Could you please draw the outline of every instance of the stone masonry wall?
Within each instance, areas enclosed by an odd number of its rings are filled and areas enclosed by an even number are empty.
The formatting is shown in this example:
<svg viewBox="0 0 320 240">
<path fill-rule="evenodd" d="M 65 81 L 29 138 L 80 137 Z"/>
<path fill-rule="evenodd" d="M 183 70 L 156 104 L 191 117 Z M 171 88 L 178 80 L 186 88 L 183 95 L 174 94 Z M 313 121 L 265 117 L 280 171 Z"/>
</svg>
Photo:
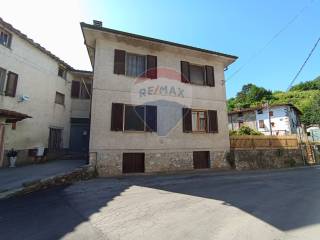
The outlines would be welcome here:
<svg viewBox="0 0 320 240">
<path fill-rule="evenodd" d="M 169 172 L 180 171 L 193 170 L 193 151 L 185 152 L 150 152 L 145 152 L 145 173 Z M 95 167 L 97 172 L 99 176 L 114 176 L 122 174 L 122 151 L 99 151 L 96 156 L 90 158 L 90 164 Z M 210 151 L 210 169 L 231 169 L 229 162 L 227 160 L 228 151 Z"/>
<path fill-rule="evenodd" d="M 237 170 L 262 169 L 278 168 L 298 166 L 304 164 L 302 154 L 300 149 L 263 149 L 259 150 L 231 150 L 231 158 Z"/>
</svg>

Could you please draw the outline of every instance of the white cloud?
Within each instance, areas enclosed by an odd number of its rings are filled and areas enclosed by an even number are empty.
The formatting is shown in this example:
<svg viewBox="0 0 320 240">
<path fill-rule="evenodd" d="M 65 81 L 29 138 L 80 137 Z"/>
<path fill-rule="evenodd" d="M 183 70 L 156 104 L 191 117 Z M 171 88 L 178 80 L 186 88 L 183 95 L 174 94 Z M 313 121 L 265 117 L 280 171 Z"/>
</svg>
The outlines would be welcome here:
<svg viewBox="0 0 320 240">
<path fill-rule="evenodd" d="M 85 45 L 80 27 L 80 22 L 89 19 L 88 4 L 85 0 L 57 0 L 53 1 L 43 0 L 30 0 L 26 1 L 16 0 L 0 0 L 1 12 L 1 17 L 32 39 L 75 68 L 82 69 L 91 70 L 91 66 Z"/>
</svg>

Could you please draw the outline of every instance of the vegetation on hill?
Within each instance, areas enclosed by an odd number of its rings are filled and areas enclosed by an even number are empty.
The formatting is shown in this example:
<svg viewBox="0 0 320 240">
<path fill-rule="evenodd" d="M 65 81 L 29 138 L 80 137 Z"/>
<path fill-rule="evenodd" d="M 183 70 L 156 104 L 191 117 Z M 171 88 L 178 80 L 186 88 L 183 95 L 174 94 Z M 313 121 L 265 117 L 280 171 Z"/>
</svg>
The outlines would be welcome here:
<svg viewBox="0 0 320 240">
<path fill-rule="evenodd" d="M 249 127 L 244 125 L 245 126 L 241 126 L 238 130 L 231 130 L 229 133 L 230 136 L 235 136 L 252 135 L 263 135 L 262 133 L 253 129 Z"/>
<path fill-rule="evenodd" d="M 228 111 L 241 108 L 255 107 L 267 102 L 267 101 L 271 104 L 285 104 L 289 103 L 295 105 L 303 114 L 301 117 L 301 121 L 306 125 L 316 124 L 320 124 L 320 76 L 312 81 L 303 82 L 293 86 L 288 92 L 284 92 L 278 91 L 272 92 L 262 87 L 259 87 L 253 84 L 248 84 L 244 85 L 242 89 L 237 93 L 236 97 L 228 99 Z"/>
</svg>

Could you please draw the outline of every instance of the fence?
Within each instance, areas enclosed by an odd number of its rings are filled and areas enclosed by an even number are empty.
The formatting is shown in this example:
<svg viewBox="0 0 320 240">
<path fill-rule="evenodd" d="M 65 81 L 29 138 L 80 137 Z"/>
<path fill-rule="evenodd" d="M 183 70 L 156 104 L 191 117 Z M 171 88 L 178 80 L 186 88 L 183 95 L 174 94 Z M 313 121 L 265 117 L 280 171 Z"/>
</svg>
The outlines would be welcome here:
<svg viewBox="0 0 320 240">
<path fill-rule="evenodd" d="M 297 149 L 299 146 L 298 140 L 296 135 L 293 135 L 289 136 L 230 136 L 230 145 L 232 149 L 267 149 L 278 148 Z"/>
</svg>

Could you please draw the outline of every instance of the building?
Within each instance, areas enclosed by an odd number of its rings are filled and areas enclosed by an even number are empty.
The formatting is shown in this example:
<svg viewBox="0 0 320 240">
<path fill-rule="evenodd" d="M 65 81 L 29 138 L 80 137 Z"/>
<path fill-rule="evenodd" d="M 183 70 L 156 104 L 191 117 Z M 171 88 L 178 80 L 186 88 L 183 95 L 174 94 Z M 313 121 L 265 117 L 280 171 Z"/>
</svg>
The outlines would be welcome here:
<svg viewBox="0 0 320 240">
<path fill-rule="evenodd" d="M 12 148 L 18 150 L 18 155 L 17 164 L 24 164 L 32 162 L 38 149 L 44 149 L 47 156 L 54 156 L 68 149 L 71 144 L 75 145 L 74 141 L 70 140 L 70 125 L 71 127 L 71 134 L 77 135 L 80 130 L 73 130 L 76 122 L 81 122 L 88 130 L 89 122 L 89 113 L 91 88 L 89 83 L 88 93 L 86 96 L 81 86 L 85 82 L 92 81 L 92 73 L 73 69 L 72 67 L 22 33 L 11 25 L 0 18 L 0 127 L 0 167 L 7 164 L 3 156 L 6 151 Z M 77 85 L 82 92 L 76 95 Z M 71 88 L 73 88 L 73 95 L 71 99 Z M 72 139 L 76 140 L 79 138 L 75 137 Z"/>
<path fill-rule="evenodd" d="M 90 153 L 90 162 L 102 176 L 136 172 L 154 172 L 184 170 L 188 170 L 196 168 L 222 168 L 227 166 L 226 155 L 229 150 L 229 140 L 227 120 L 226 97 L 226 91 L 224 81 L 224 71 L 237 57 L 225 54 L 184 45 L 115 30 L 102 27 L 101 21 L 93 25 L 81 23 L 84 38 L 94 72 L 93 84 L 91 118 Z"/>
<path fill-rule="evenodd" d="M 228 113 L 228 118 L 229 130 L 238 130 L 241 126 L 245 125 L 262 133 L 265 135 L 285 135 L 296 134 L 300 126 L 300 122 L 299 117 L 301 114 L 300 110 L 291 104 L 277 104 L 266 107 L 258 107 L 243 109 L 235 110 Z"/>
</svg>

